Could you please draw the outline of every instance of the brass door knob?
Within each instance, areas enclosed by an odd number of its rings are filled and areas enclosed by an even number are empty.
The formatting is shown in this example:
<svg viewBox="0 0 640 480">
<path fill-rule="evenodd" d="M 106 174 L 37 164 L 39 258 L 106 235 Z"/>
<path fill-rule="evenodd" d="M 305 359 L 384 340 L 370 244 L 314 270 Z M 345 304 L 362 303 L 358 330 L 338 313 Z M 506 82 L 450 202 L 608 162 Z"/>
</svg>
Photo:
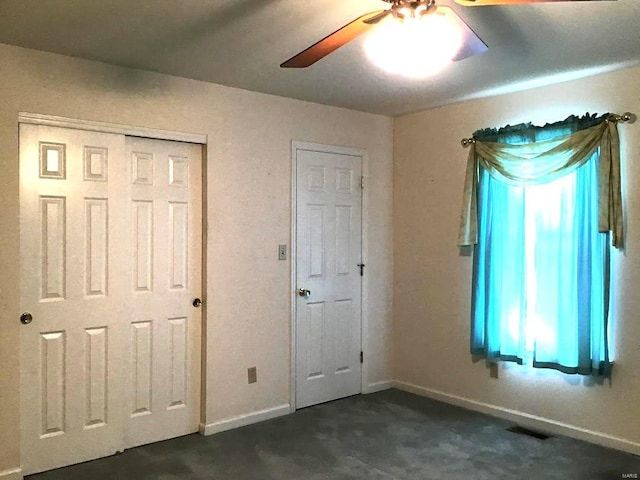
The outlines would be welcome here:
<svg viewBox="0 0 640 480">
<path fill-rule="evenodd" d="M 195 298 L 192 303 L 193 307 L 198 308 L 202 305 L 202 302 L 200 298 Z"/>
<path fill-rule="evenodd" d="M 307 298 L 308 297 L 311 295 L 311 291 L 307 289 L 303 288 L 300 288 L 298 291 L 298 295 L 301 297 Z"/>
<path fill-rule="evenodd" d="M 26 325 L 30 324 L 33 320 L 33 318 L 32 314 L 26 312 L 20 315 L 20 322 L 25 325 Z"/>
</svg>

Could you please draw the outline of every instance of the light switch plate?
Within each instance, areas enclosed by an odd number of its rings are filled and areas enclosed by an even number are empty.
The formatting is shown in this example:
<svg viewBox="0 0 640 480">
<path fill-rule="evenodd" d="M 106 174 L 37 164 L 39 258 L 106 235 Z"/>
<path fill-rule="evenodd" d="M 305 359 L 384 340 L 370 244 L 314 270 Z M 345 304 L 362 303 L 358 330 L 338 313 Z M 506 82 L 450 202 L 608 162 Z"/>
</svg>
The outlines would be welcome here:
<svg viewBox="0 0 640 480">
<path fill-rule="evenodd" d="M 286 260 L 287 252 L 287 246 L 285 245 L 279 245 L 278 252 L 278 256 L 279 260 Z"/>
</svg>

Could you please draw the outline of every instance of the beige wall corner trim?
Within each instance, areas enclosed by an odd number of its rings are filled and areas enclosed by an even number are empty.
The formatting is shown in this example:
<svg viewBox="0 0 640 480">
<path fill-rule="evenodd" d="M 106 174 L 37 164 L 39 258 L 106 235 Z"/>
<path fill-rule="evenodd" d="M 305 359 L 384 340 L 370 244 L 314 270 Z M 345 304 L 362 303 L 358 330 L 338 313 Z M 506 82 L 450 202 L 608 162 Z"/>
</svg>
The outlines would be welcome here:
<svg viewBox="0 0 640 480">
<path fill-rule="evenodd" d="M 393 382 L 390 380 L 386 381 L 381 381 L 367 384 L 366 388 L 363 389 L 363 394 L 369 394 L 393 388 Z"/>
<path fill-rule="evenodd" d="M 482 402 L 436 390 L 426 388 L 416 385 L 394 380 L 393 384 L 395 388 L 443 402 L 514 422 L 524 427 L 543 431 L 547 433 L 562 435 L 634 454 L 640 456 L 640 444 L 626 439 L 609 435 L 604 433 L 586 429 L 538 416 Z"/>
<path fill-rule="evenodd" d="M 206 436 L 241 427 L 286 415 L 290 413 L 290 404 L 284 404 L 278 406 L 253 412 L 246 414 L 233 417 L 208 424 L 200 424 L 200 433 Z"/>
<path fill-rule="evenodd" d="M 21 468 L 13 468 L 15 469 L 10 469 L 2 471 L 0 471 L 0 480 L 23 480 L 23 477 Z"/>
<path fill-rule="evenodd" d="M 183 142 L 199 144 L 207 144 L 207 135 L 171 131 L 141 127 L 85 120 L 73 119 L 57 116 L 19 112 L 19 123 L 33 124 L 75 129 L 94 131 L 140 137 Z"/>
</svg>

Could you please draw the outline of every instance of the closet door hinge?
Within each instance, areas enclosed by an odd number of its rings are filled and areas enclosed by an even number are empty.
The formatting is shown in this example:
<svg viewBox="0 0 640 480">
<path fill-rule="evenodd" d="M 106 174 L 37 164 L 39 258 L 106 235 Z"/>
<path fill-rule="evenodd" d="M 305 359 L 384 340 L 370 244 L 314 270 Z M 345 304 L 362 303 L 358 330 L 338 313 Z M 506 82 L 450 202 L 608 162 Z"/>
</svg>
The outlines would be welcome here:
<svg viewBox="0 0 640 480">
<path fill-rule="evenodd" d="M 364 176 L 361 176 L 360 181 L 360 185 L 361 189 L 364 189 L 365 187 L 365 180 Z"/>
<path fill-rule="evenodd" d="M 360 354 L 360 363 L 363 364 L 363 351 L 361 351 Z"/>
<path fill-rule="evenodd" d="M 361 263 L 356 265 L 360 268 L 360 276 L 362 277 L 364 273 L 364 269 L 365 265 L 364 263 Z"/>
</svg>

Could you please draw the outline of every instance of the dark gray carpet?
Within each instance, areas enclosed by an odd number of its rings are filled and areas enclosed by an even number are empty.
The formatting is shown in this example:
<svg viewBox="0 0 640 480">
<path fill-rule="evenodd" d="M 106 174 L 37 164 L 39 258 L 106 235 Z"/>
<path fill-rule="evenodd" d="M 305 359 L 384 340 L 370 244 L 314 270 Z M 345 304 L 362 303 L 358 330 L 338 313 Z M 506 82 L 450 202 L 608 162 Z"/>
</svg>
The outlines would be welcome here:
<svg viewBox="0 0 640 480">
<path fill-rule="evenodd" d="M 383 480 L 403 479 L 466 480 L 526 479 L 533 480 L 614 480 L 640 477 L 640 457 L 564 437 L 557 437 L 541 440 L 506 431 L 511 423 L 397 390 L 389 390 L 370 395 L 357 396 L 301 410 L 294 414 L 208 437 L 193 435 L 129 450 L 119 455 L 28 477 L 32 480 L 173 480 L 181 479 L 206 480 L 364 479 Z"/>
</svg>

